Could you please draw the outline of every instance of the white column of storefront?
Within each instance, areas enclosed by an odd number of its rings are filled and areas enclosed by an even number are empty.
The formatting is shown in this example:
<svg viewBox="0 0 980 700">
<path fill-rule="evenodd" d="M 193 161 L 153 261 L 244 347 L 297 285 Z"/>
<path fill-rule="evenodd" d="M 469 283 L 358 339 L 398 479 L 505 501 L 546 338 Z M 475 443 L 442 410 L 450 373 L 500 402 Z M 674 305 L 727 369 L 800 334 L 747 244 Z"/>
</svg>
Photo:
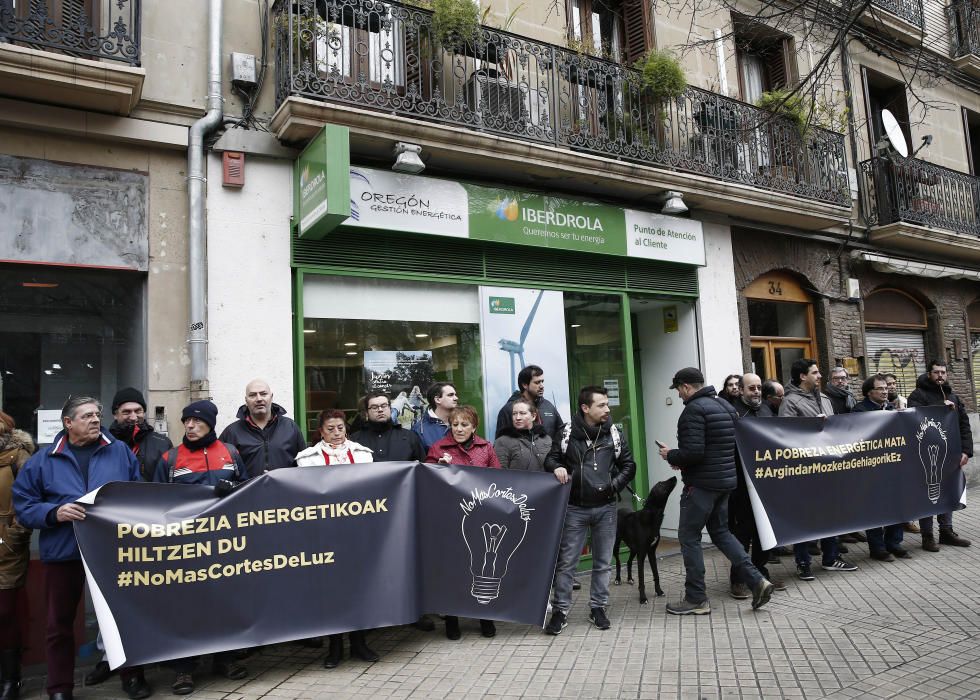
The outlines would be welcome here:
<svg viewBox="0 0 980 700">
<path fill-rule="evenodd" d="M 208 361 L 211 394 L 219 410 L 219 430 L 233 420 L 238 407 L 243 403 L 244 387 L 251 378 L 264 378 L 270 383 L 277 403 L 285 407 L 289 415 L 295 418 L 293 387 L 293 342 L 289 218 L 292 211 L 292 162 L 249 157 L 246 161 L 246 186 L 240 190 L 221 186 L 221 157 L 212 155 L 208 161 L 207 244 L 208 266 L 207 306 L 209 338 Z"/>
<path fill-rule="evenodd" d="M 699 331 L 701 339 L 702 367 L 707 382 L 720 389 L 719 383 L 730 373 L 742 374 L 743 360 L 741 353 L 740 331 L 730 226 L 703 221 L 706 259 L 706 266 L 698 269 L 699 297 L 698 301 Z"/>
</svg>

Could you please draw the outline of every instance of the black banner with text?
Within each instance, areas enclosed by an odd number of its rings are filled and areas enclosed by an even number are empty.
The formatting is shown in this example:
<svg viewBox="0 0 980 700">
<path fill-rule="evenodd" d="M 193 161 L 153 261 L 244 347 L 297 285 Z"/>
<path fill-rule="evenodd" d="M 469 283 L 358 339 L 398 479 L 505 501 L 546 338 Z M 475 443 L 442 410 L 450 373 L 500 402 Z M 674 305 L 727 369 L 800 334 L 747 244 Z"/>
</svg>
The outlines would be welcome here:
<svg viewBox="0 0 980 700">
<path fill-rule="evenodd" d="M 965 478 L 960 465 L 961 452 L 957 413 L 946 406 L 893 411 L 878 411 L 817 418 L 766 418 L 738 420 L 736 424 L 736 440 L 763 548 L 797 543 L 890 524 L 896 524 L 958 509 L 965 504 Z"/>
<path fill-rule="evenodd" d="M 281 469 L 256 477 L 222 499 L 206 486 L 112 482 L 88 497 L 87 516 L 74 527 L 112 668 L 350 631 L 411 623 L 427 612 L 541 625 L 544 620 L 568 493 L 550 474 L 400 462 Z"/>
</svg>

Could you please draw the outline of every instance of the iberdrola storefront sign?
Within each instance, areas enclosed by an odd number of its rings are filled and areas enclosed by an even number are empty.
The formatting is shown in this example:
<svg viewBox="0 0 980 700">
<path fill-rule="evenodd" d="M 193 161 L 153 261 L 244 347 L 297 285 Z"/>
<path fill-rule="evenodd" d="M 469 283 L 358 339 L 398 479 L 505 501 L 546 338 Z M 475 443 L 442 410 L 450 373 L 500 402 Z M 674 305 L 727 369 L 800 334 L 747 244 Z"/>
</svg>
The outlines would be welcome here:
<svg viewBox="0 0 980 700">
<path fill-rule="evenodd" d="M 485 186 L 361 167 L 350 167 L 350 216 L 345 225 L 392 231 L 400 231 L 639 258 L 697 265 L 706 265 L 702 227 L 698 221 L 540 193 Z"/>
</svg>

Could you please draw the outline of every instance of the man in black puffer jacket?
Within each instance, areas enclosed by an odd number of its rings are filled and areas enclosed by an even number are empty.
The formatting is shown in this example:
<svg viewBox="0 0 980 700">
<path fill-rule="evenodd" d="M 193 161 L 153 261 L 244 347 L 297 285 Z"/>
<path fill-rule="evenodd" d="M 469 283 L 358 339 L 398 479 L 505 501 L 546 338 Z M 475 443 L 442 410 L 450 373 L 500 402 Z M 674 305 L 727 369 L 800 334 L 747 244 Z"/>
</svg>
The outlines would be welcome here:
<svg viewBox="0 0 980 700">
<path fill-rule="evenodd" d="M 678 533 L 686 571 L 685 596 L 680 602 L 666 605 L 667 613 L 682 615 L 711 613 L 704 582 L 705 569 L 701 547 L 701 532 L 706 526 L 712 541 L 728 558 L 741 580 L 751 587 L 753 595 L 752 607 L 756 609 L 768 603 L 774 587 L 751 562 L 744 548 L 728 529 L 728 498 L 737 485 L 735 459 L 735 421 L 738 415 L 729 403 L 717 397 L 714 387 L 704 385 L 704 376 L 698 368 L 688 367 L 677 372 L 670 387 L 676 390 L 686 406 L 678 421 L 678 449 L 661 446 L 660 454 L 673 468 L 681 470 L 684 486 L 681 497 Z"/>
<path fill-rule="evenodd" d="M 908 407 L 946 405 L 957 413 L 961 443 L 961 457 L 959 462 L 961 469 L 973 455 L 973 438 L 968 416 L 962 400 L 953 392 L 948 383 L 946 363 L 939 360 L 931 360 L 928 366 L 928 373 L 918 376 L 915 390 L 908 397 Z M 953 513 L 938 514 L 940 532 L 938 544 L 934 536 L 932 515 L 919 520 L 922 542 L 922 548 L 927 551 L 935 552 L 939 551 L 939 544 L 966 547 L 970 546 L 970 540 L 959 536 L 953 529 Z"/>
<path fill-rule="evenodd" d="M 632 454 L 619 430 L 611 424 L 608 393 L 603 387 L 589 386 L 581 390 L 579 396 L 579 412 L 554 440 L 545 462 L 545 470 L 552 472 L 561 483 L 571 483 L 555 576 L 551 619 L 546 628 L 547 634 L 557 635 L 564 629 L 571 604 L 573 578 L 587 535 L 591 531 L 593 565 L 590 588 L 590 620 L 600 631 L 611 627 L 606 612 L 609 594 L 608 588 L 617 520 L 616 495 L 635 477 L 636 467 Z"/>
</svg>

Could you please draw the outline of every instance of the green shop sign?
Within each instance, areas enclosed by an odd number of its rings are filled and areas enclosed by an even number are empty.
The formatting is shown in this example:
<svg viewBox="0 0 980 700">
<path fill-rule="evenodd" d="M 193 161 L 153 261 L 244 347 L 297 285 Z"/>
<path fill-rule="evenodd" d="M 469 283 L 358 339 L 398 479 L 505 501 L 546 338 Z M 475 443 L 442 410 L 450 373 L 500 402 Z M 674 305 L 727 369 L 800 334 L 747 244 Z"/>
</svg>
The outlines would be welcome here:
<svg viewBox="0 0 980 700">
<path fill-rule="evenodd" d="M 350 171 L 350 216 L 345 225 L 392 231 L 401 231 L 638 258 L 699 265 L 706 265 L 702 224 L 697 221 L 546 194 L 484 186 L 354 166 Z"/>
<path fill-rule="evenodd" d="M 346 126 L 326 125 L 302 152 L 294 165 L 294 218 L 301 238 L 320 239 L 351 216 L 349 178 L 336 176 L 350 170 L 349 131 Z"/>
<path fill-rule="evenodd" d="M 489 296 L 489 313 L 494 314 L 499 314 L 516 315 L 516 307 L 514 298 L 510 297 L 503 297 Z"/>
</svg>

